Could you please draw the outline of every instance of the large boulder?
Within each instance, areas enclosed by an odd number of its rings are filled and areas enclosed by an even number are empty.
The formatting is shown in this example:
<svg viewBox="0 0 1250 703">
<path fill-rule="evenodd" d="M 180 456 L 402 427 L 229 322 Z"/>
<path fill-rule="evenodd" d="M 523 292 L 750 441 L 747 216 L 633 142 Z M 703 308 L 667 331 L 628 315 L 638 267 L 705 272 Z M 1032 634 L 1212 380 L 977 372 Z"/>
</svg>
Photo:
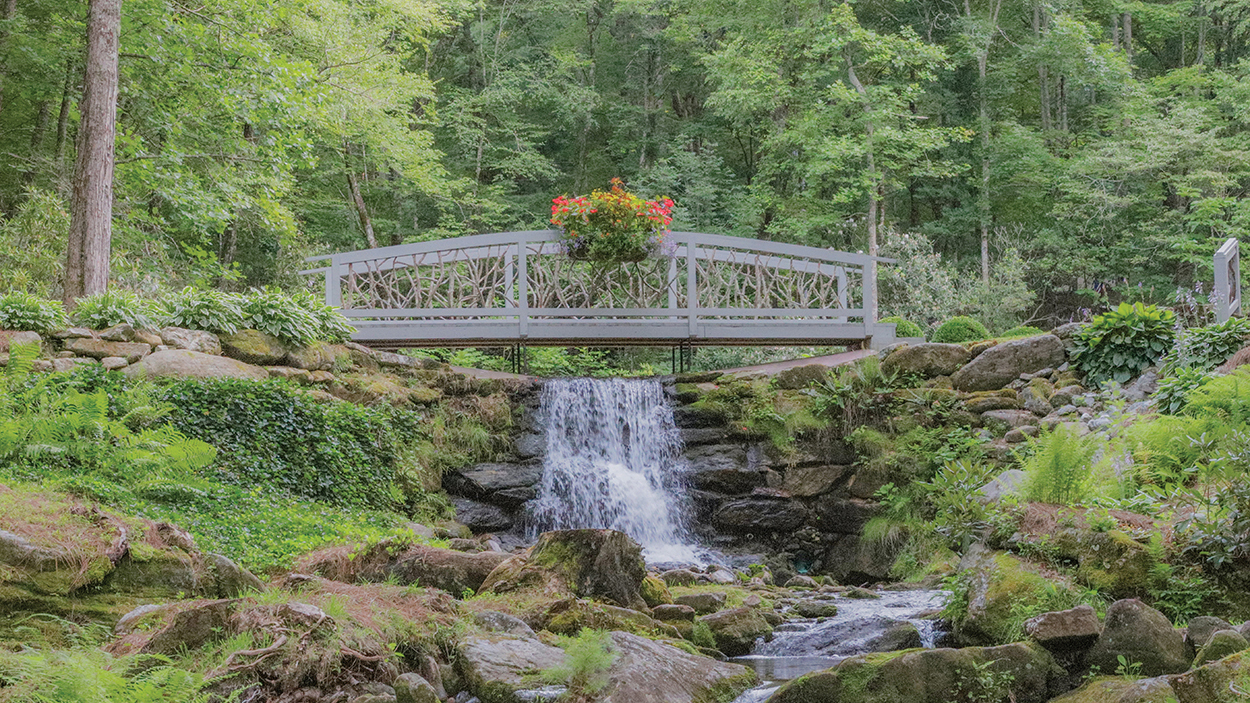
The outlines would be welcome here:
<svg viewBox="0 0 1250 703">
<path fill-rule="evenodd" d="M 823 571 L 839 583 L 866 583 L 887 580 L 898 553 L 898 545 L 863 539 L 859 534 L 836 534 L 831 536 L 828 546 L 823 556 Z"/>
<path fill-rule="evenodd" d="M 464 637 L 457 649 L 456 666 L 469 691 L 486 703 L 517 703 L 515 691 L 530 688 L 533 681 L 544 671 L 561 666 L 565 663 L 565 653 L 560 648 L 548 645 L 532 637 L 491 634 Z"/>
<path fill-rule="evenodd" d="M 727 594 L 723 592 L 708 592 L 704 591 L 677 596 L 674 600 L 675 605 L 688 607 L 696 613 L 701 614 L 713 613 L 722 608 L 727 600 Z"/>
<path fill-rule="evenodd" d="M 227 378 L 257 380 L 265 380 L 270 376 L 264 368 L 244 363 L 233 359 L 187 350 L 179 350 L 171 349 L 150 354 L 140 361 L 125 368 L 122 372 L 129 378 L 189 378 L 208 379 Z"/>
<path fill-rule="evenodd" d="M 732 495 L 749 493 L 754 489 L 764 485 L 765 478 L 762 472 L 750 468 L 746 450 L 740 445 L 713 444 L 693 447 L 685 452 L 686 470 L 690 482 L 696 489 Z"/>
<path fill-rule="evenodd" d="M 510 515 L 496 506 L 464 498 L 457 498 L 452 501 L 455 508 L 457 521 L 467 526 L 475 533 L 503 532 L 512 527 L 514 521 Z"/>
<path fill-rule="evenodd" d="M 810 365 L 798 366 L 780 371 L 774 378 L 774 385 L 778 388 L 784 390 L 797 390 L 822 384 L 829 376 L 830 368 L 820 364 L 808 364 Z"/>
<path fill-rule="evenodd" d="M 1250 642 L 1240 633 L 1231 629 L 1216 631 L 1199 650 L 1193 662 L 1195 668 L 1250 648 Z"/>
<path fill-rule="evenodd" d="M 777 656 L 820 656 L 824 657 L 845 656 L 873 652 L 885 652 L 917 648 L 922 644 L 920 635 L 915 626 L 905 620 L 898 620 L 881 615 L 846 620 L 834 619 L 818 624 L 806 631 L 777 638 L 758 647 L 753 654 Z"/>
<path fill-rule="evenodd" d="M 694 655 L 666 644 L 623 632 L 613 632 L 610 636 L 615 658 L 607 674 L 607 682 L 602 697 L 595 699 L 604 703 L 697 703 L 732 700 L 756 683 L 757 678 L 753 670 L 738 664 L 717 661 L 708 657 Z"/>
<path fill-rule="evenodd" d="M 719 650 L 728 656 L 742 656 L 750 653 L 756 639 L 772 633 L 772 627 L 755 608 L 742 607 L 718 612 L 703 617 L 698 620 L 709 628 Z"/>
<path fill-rule="evenodd" d="M 323 342 L 317 341 L 307 346 L 290 350 L 285 359 L 285 364 L 292 367 L 309 371 L 328 370 L 334 366 L 337 355 L 334 347 Z"/>
<path fill-rule="evenodd" d="M 1097 641 L 1102 629 L 1095 610 L 1089 605 L 1080 605 L 1073 609 L 1044 613 L 1026 621 L 1024 627 L 1026 634 L 1031 638 L 1052 652 L 1064 652 L 1087 649 Z"/>
<path fill-rule="evenodd" d="M 1136 599 L 1115 601 L 1107 610 L 1102 634 L 1088 656 L 1088 663 L 1103 672 L 1115 672 L 1120 665 L 1119 657 L 1141 665 L 1140 672 L 1142 676 L 1154 676 L 1184 672 L 1190 667 L 1190 659 L 1182 635 L 1163 614 Z"/>
<path fill-rule="evenodd" d="M 42 346 L 42 338 L 37 332 L 0 330 L 0 353 L 8 353 L 13 346 L 26 345 Z"/>
<path fill-rule="evenodd" d="M 1012 700 L 1018 703 L 1043 703 L 1062 691 L 1066 675 L 1048 651 L 1034 644 L 1016 643 L 999 647 L 954 649 L 911 650 L 900 653 L 858 655 L 845 660 L 830 669 L 801 677 L 788 683 L 769 699 L 769 703 L 950 703 L 954 701 L 993 701 Z"/>
<path fill-rule="evenodd" d="M 1243 651 L 1206 664 L 1187 672 L 1167 678 L 1179 703 L 1233 703 L 1246 700 L 1246 696 L 1240 692 L 1247 690 L 1245 682 L 1250 678 L 1250 651 Z"/>
<path fill-rule="evenodd" d="M 810 498 L 830 492 L 843 479 L 852 473 L 852 467 L 839 465 L 817 465 L 813 466 L 798 466 L 786 468 L 781 488 L 796 498 Z"/>
<path fill-rule="evenodd" d="M 1020 560 L 1010 554 L 993 552 L 975 545 L 965 555 L 959 566 L 959 577 L 967 589 L 968 601 L 966 609 L 952 624 L 960 641 L 969 644 L 1003 644 L 1013 638 L 1018 630 L 1019 619 L 1017 615 L 1020 603 L 1041 602 L 1059 588 L 1066 587 L 1029 570 Z"/>
<path fill-rule="evenodd" d="M 188 350 L 213 355 L 220 355 L 222 350 L 219 338 L 214 333 L 198 330 L 192 330 L 176 327 L 165 327 L 160 330 L 160 335 L 165 345 L 177 349 Z"/>
<path fill-rule="evenodd" d="M 407 545 L 387 540 L 383 540 L 364 549 L 330 548 L 311 553 L 300 561 L 301 571 L 320 575 L 328 579 L 349 583 L 364 581 L 376 583 L 395 580 L 402 584 L 416 584 L 433 587 L 458 595 L 467 589 L 478 591 L 490 573 L 510 556 L 499 552 L 483 552 L 474 554 L 422 545 Z"/>
<path fill-rule="evenodd" d="M 713 515 L 712 522 L 721 530 L 737 533 L 789 532 L 805 524 L 809 518 L 809 511 L 801 503 L 785 498 L 770 496 L 753 496 L 726 502 Z"/>
<path fill-rule="evenodd" d="M 558 634 L 572 636 L 588 628 L 598 630 L 629 632 L 645 636 L 661 635 L 676 636 L 676 631 L 640 611 L 574 598 L 567 598 L 556 602 L 533 618 L 538 628 Z"/>
<path fill-rule="evenodd" d="M 821 500 L 817 507 L 822 532 L 856 535 L 861 534 L 865 524 L 882 511 L 879 503 L 861 499 L 844 499 L 842 500 Z"/>
<path fill-rule="evenodd" d="M 65 349 L 80 356 L 98 359 L 110 357 L 118 357 L 123 358 L 129 363 L 137 362 L 151 352 L 152 348 L 147 344 L 135 342 L 119 342 L 88 338 L 79 338 L 70 340 L 65 345 Z"/>
<path fill-rule="evenodd" d="M 881 364 L 881 369 L 884 373 L 919 376 L 925 378 L 932 378 L 938 376 L 950 376 L 971 360 L 971 353 L 966 347 L 956 344 L 924 343 L 902 347 L 886 357 Z"/>
<path fill-rule="evenodd" d="M 255 329 L 243 329 L 232 334 L 220 336 L 220 341 L 225 355 L 246 363 L 265 366 L 282 364 L 290 351 L 288 346 L 278 338 Z"/>
<path fill-rule="evenodd" d="M 1112 677 L 1094 679 L 1078 689 L 1053 700 L 1051 703 L 1177 703 L 1175 693 L 1167 677 L 1159 677 L 1137 680 L 1128 680 L 1118 677 Z"/>
<path fill-rule="evenodd" d="M 1190 647 L 1195 652 L 1207 643 L 1214 633 L 1223 630 L 1233 629 L 1233 626 L 1224 619 L 1212 616 L 1198 616 L 1188 620 L 1185 636 L 1186 641 Z"/>
<path fill-rule="evenodd" d="M 544 468 L 541 463 L 485 463 L 447 474 L 443 479 L 443 486 L 451 494 L 477 500 L 484 500 L 514 508 L 535 497 L 537 493 L 535 486 L 541 482 Z"/>
<path fill-rule="evenodd" d="M 1035 372 L 1045 368 L 1055 368 L 1063 363 L 1065 355 L 1064 343 L 1055 335 L 1048 334 L 1017 340 L 1002 342 L 986 350 L 952 375 L 952 384 L 959 391 L 981 391 L 1002 388 L 1023 374 Z"/>
<path fill-rule="evenodd" d="M 640 546 L 626 534 L 613 530 L 580 529 L 547 532 L 542 534 L 526 556 L 509 558 L 493 571 L 482 585 L 482 589 L 501 593 L 535 588 L 552 593 L 571 593 L 579 597 L 605 600 L 627 608 L 646 608 L 641 593 L 641 585 L 647 574 Z"/>
</svg>

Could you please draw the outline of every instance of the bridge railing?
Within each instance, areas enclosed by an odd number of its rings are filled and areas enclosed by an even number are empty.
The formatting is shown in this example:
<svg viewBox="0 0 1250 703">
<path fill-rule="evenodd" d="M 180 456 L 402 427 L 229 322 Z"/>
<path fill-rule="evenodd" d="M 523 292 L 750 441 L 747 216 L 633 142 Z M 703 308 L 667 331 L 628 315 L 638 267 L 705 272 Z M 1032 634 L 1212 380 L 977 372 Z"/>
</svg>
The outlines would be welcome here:
<svg viewBox="0 0 1250 703">
<path fill-rule="evenodd" d="M 1215 284 L 1214 289 L 1217 322 L 1223 323 L 1232 317 L 1243 313 L 1242 303 L 1239 242 L 1236 238 L 1230 238 L 1215 252 L 1214 261 Z"/>
<path fill-rule="evenodd" d="M 803 341 L 868 338 L 874 334 L 875 262 L 890 260 L 824 249 L 702 233 L 674 232 L 671 236 L 672 255 L 606 267 L 576 260 L 563 253 L 556 230 L 541 230 L 479 235 L 309 258 L 326 265 L 303 273 L 325 275 L 325 299 L 354 321 L 362 341 L 465 342 L 476 340 L 556 341 L 601 339 L 618 343 L 676 340 Z"/>
</svg>

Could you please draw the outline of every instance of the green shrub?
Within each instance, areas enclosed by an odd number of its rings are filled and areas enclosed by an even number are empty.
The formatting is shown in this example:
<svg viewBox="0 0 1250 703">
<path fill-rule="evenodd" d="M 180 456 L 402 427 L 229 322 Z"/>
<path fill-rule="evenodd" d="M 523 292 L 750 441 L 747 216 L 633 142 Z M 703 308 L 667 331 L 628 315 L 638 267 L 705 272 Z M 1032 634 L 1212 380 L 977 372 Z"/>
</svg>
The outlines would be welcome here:
<svg viewBox="0 0 1250 703">
<path fill-rule="evenodd" d="M 1163 358 L 1163 368 L 1164 376 L 1181 368 L 1191 368 L 1209 372 L 1223 363 L 1236 352 L 1247 345 L 1247 340 L 1250 336 L 1250 319 L 1240 318 L 1232 318 L 1223 323 L 1187 329 L 1177 335 L 1175 344 Z"/>
<path fill-rule="evenodd" d="M 319 320 L 300 303 L 277 288 L 267 287 L 259 290 L 254 289 L 244 297 L 241 306 L 244 317 L 244 326 L 258 330 L 296 346 L 306 346 L 318 338 L 321 330 Z"/>
<path fill-rule="evenodd" d="M 1030 326 L 1019 326 L 1010 329 L 1002 333 L 999 337 L 1008 339 L 1021 338 L 1035 336 L 1046 333 L 1038 328 Z"/>
<path fill-rule="evenodd" d="M 1191 393 L 1206 384 L 1213 376 L 1210 372 L 1194 367 L 1180 367 L 1173 370 L 1171 375 L 1165 376 L 1159 380 L 1155 396 L 1158 411 L 1169 414 L 1175 414 L 1183 410 Z"/>
<path fill-rule="evenodd" d="M 1034 453 L 1025 462 L 1023 468 L 1027 475 L 1025 494 L 1030 501 L 1065 505 L 1079 504 L 1092 493 L 1091 478 L 1093 458 L 1097 447 L 1088 437 L 1082 437 L 1065 424 L 1060 424 L 1051 431 L 1029 441 Z"/>
<path fill-rule="evenodd" d="M 575 700 L 580 696 L 592 695 L 602 690 L 608 683 L 607 673 L 616 658 L 616 653 L 612 648 L 612 640 L 609 632 L 587 628 L 582 630 L 576 636 L 559 636 L 558 645 L 565 650 L 566 657 L 563 665 L 543 671 L 543 678 L 550 684 L 567 684 Z"/>
<path fill-rule="evenodd" d="M 63 329 L 67 326 L 68 321 L 60 302 L 46 300 L 22 291 L 14 291 L 0 297 L 0 330 L 29 331 L 44 334 Z"/>
<path fill-rule="evenodd" d="M 169 418 L 181 432 L 214 445 L 220 452 L 217 464 L 220 481 L 241 486 L 267 485 L 295 495 L 337 504 L 390 509 L 399 506 L 405 498 L 394 487 L 408 469 L 401 459 L 407 447 L 425 435 L 420 414 L 383 405 L 367 408 L 348 403 L 319 403 L 308 393 L 279 381 L 209 380 L 187 380 L 162 388 L 162 399 L 175 407 Z"/>
<path fill-rule="evenodd" d="M 3 700 L 14 703 L 205 703 L 216 698 L 208 692 L 208 682 L 202 674 L 176 668 L 166 657 L 143 655 L 116 658 L 99 650 L 77 649 L 65 651 L 47 651 L 31 648 L 17 653 L 0 650 L 0 681 L 3 685 Z"/>
<path fill-rule="evenodd" d="M 186 287 L 180 291 L 167 295 L 162 302 L 169 325 L 194 330 L 202 330 L 222 334 L 231 334 L 237 331 L 243 322 L 243 313 L 239 296 L 218 290 Z"/>
<path fill-rule="evenodd" d="M 1231 426 L 1243 426 L 1250 422 L 1250 367 L 1242 367 L 1228 375 L 1215 378 L 1190 394 L 1185 412 L 1194 417 L 1203 417 L 1216 418 Z"/>
<path fill-rule="evenodd" d="M 104 329 L 120 324 L 127 323 L 138 329 L 149 329 L 159 327 L 161 320 L 160 312 L 152 302 L 142 298 L 133 292 L 124 290 L 110 290 L 78 299 L 72 317 L 75 323 L 96 330 Z"/>
<path fill-rule="evenodd" d="M 901 317 L 893 316 L 880 320 L 881 323 L 894 323 L 896 326 L 896 337 L 917 337 L 921 338 L 925 337 L 923 329 L 920 326 Z"/>
<path fill-rule="evenodd" d="M 1091 323 L 1080 330 L 1072 340 L 1072 357 L 1076 365 L 1086 376 L 1089 381 L 1100 385 L 1108 382 L 1125 383 L 1162 358 L 1172 345 L 1175 337 L 1173 325 L 1175 317 L 1172 311 L 1151 305 L 1121 303 L 1117 308 L 1094 317 Z"/>
<path fill-rule="evenodd" d="M 936 343 L 962 343 L 981 340 L 988 338 L 989 334 L 984 325 L 972 318 L 965 316 L 956 316 L 940 325 L 929 340 Z"/>
<path fill-rule="evenodd" d="M 315 321 L 317 330 L 316 335 L 318 339 L 332 343 L 342 343 L 348 341 L 356 330 L 351 324 L 349 320 L 335 308 L 326 304 L 321 298 L 307 291 L 299 291 L 293 297 L 296 303 L 301 306 L 310 313 Z"/>
</svg>

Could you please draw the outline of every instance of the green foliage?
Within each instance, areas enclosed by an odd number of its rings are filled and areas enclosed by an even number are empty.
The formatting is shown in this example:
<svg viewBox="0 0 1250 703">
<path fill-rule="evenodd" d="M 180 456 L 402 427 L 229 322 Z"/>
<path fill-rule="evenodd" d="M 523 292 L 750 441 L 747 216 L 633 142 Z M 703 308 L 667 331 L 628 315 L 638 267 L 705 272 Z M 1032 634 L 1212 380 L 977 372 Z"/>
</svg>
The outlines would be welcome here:
<svg viewBox="0 0 1250 703">
<path fill-rule="evenodd" d="M 163 298 L 162 303 L 168 325 L 194 330 L 202 330 L 220 334 L 231 334 L 237 331 L 243 323 L 244 316 L 238 295 L 213 289 L 199 289 L 192 287 L 186 287 L 179 291 L 168 294 Z"/>
<path fill-rule="evenodd" d="M 691 635 L 691 642 L 700 648 L 709 649 L 716 649 L 716 642 L 709 625 L 701 620 L 696 620 Z"/>
<path fill-rule="evenodd" d="M 819 417 L 829 418 L 845 436 L 864 426 L 881 426 L 890 416 L 895 401 L 889 394 L 898 380 L 881 370 L 880 361 L 875 357 L 869 357 L 857 363 L 836 368 L 830 372 L 823 384 L 815 389 L 816 399 L 813 411 Z"/>
<path fill-rule="evenodd" d="M 608 683 L 607 673 L 617 655 L 612 647 L 611 632 L 586 628 L 574 636 L 559 636 L 559 646 L 565 650 L 565 662 L 561 665 L 543 672 L 544 679 L 550 683 L 567 685 L 570 693 L 574 698 L 593 695 L 601 691 Z"/>
<path fill-rule="evenodd" d="M 1172 370 L 1170 374 L 1159 379 L 1157 390 L 1154 396 L 1159 411 L 1168 414 L 1177 414 L 1183 410 L 1188 400 L 1189 395 L 1204 385 L 1213 378 L 1213 374 L 1200 368 L 1190 367 L 1179 367 Z"/>
<path fill-rule="evenodd" d="M 1015 675 L 1009 670 L 995 671 L 996 661 L 986 661 L 981 663 L 971 662 L 970 669 L 960 669 L 956 679 L 956 687 L 959 694 L 970 703 L 996 703 L 1013 697 L 1012 688 L 1015 682 Z"/>
<path fill-rule="evenodd" d="M 1163 359 L 1163 371 L 1164 377 L 1181 369 L 1194 369 L 1200 371 L 1210 371 L 1222 364 L 1237 351 L 1246 346 L 1250 337 L 1250 319 L 1234 317 L 1223 323 L 1187 329 L 1177 334 L 1175 346 L 1169 350 Z"/>
<path fill-rule="evenodd" d="M 60 277 L 63 259 L 62 249 L 67 236 L 70 218 L 64 203 L 55 193 L 42 190 L 28 190 L 11 218 L 0 220 L 0 291 L 22 291 L 47 297 L 57 295 L 56 284 Z"/>
<path fill-rule="evenodd" d="M 922 328 L 918 325 L 914 323 L 897 316 L 892 316 L 880 320 L 881 323 L 892 323 L 896 324 L 896 328 L 895 332 L 897 337 L 917 337 L 922 338 L 925 336 Z"/>
<path fill-rule="evenodd" d="M 161 315 L 156 305 L 151 301 L 141 297 L 133 292 L 121 289 L 110 290 L 85 297 L 78 300 L 72 314 L 73 321 L 77 324 L 92 329 L 99 330 L 123 323 L 127 323 L 138 329 L 158 328 L 161 324 Z"/>
<path fill-rule="evenodd" d="M 1046 333 L 1039 328 L 1028 326 L 1018 326 L 1004 331 L 999 337 L 1008 339 L 1030 337 Z"/>
<path fill-rule="evenodd" d="M 981 323 L 976 320 L 966 316 L 956 316 L 946 321 L 935 330 L 930 339 L 933 343 L 962 343 L 981 340 L 988 338 L 990 334 Z"/>
<path fill-rule="evenodd" d="M 1072 340 L 1072 360 L 1092 383 L 1104 384 L 1110 381 L 1123 384 L 1160 359 L 1171 347 L 1176 334 L 1173 325 L 1175 316 L 1171 311 L 1151 305 L 1122 303 L 1115 309 L 1095 316 L 1090 324 L 1081 329 Z"/>
<path fill-rule="evenodd" d="M 348 341 L 355 330 L 348 319 L 335 308 L 326 304 L 322 298 L 308 291 L 299 291 L 291 296 L 294 302 L 308 311 L 315 321 L 317 331 L 316 335 L 318 339 L 332 343 L 342 343 Z"/>
<path fill-rule="evenodd" d="M 65 651 L 28 649 L 19 653 L 0 650 L 0 686 L 4 700 L 13 703 L 205 703 L 216 698 L 207 691 L 208 682 L 203 675 L 175 667 L 168 658 L 150 655 L 131 656 L 116 658 L 99 650 L 73 649 Z"/>
<path fill-rule="evenodd" d="M 240 307 L 243 314 L 243 326 L 263 332 L 298 347 L 306 346 L 316 340 L 323 333 L 322 320 L 298 301 L 285 294 L 279 289 L 270 287 L 257 290 L 253 290 L 243 297 Z"/>
<path fill-rule="evenodd" d="M 46 300 L 23 291 L 13 291 L 0 297 L 0 330 L 30 331 L 46 334 L 65 328 L 69 322 L 60 302 Z"/>
<path fill-rule="evenodd" d="M 393 486 L 410 470 L 401 460 L 405 447 L 425 435 L 421 415 L 383 405 L 371 409 L 347 403 L 321 403 L 306 392 L 279 381 L 205 380 L 187 379 L 162 388 L 161 398 L 174 408 L 169 419 L 181 432 L 214 445 L 220 452 L 217 476 L 224 482 L 244 487 L 262 484 L 294 495 L 349 506 L 393 508 L 406 500 Z"/>
<path fill-rule="evenodd" d="M 1065 424 L 1060 424 L 1053 430 L 1029 441 L 1034 453 L 1024 462 L 1024 469 L 1027 475 L 1026 494 L 1029 500 L 1060 505 L 1075 505 L 1085 500 L 1092 494 L 1094 487 L 1091 483 L 1092 464 L 1097 447 L 1093 442 Z"/>
</svg>

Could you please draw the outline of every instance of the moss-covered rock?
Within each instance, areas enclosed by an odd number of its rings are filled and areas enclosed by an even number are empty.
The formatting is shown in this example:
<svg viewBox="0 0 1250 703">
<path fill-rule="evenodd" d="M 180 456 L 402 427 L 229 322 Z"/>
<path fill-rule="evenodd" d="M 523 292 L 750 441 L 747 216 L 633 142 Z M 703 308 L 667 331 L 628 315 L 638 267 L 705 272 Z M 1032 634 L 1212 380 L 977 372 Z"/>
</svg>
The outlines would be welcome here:
<svg viewBox="0 0 1250 703">
<path fill-rule="evenodd" d="M 1034 644 L 1017 643 L 998 647 L 953 649 L 913 650 L 851 657 L 830 669 L 801 677 L 782 687 L 768 703 L 946 703 L 971 700 L 994 701 L 1011 699 L 1021 703 L 1043 703 L 1061 690 L 1066 674 L 1047 651 Z"/>
<path fill-rule="evenodd" d="M 746 607 L 716 612 L 698 620 L 709 628 L 716 643 L 717 649 L 729 656 L 741 656 L 750 652 L 756 638 L 764 636 L 772 632 L 772 628 L 756 609 Z"/>
<path fill-rule="evenodd" d="M 670 625 L 660 622 L 641 612 L 615 606 L 595 603 L 581 599 L 564 599 L 553 604 L 535 618 L 535 623 L 541 628 L 557 634 L 574 635 L 586 628 L 611 631 L 624 631 L 645 636 L 678 636 L 678 632 Z"/>
<path fill-rule="evenodd" d="M 1104 617 L 1104 630 L 1088 656 L 1087 662 L 1105 672 L 1114 672 L 1121 665 L 1120 658 L 1131 664 L 1139 664 L 1142 676 L 1155 676 L 1182 672 L 1189 668 L 1190 658 L 1181 634 L 1162 613 L 1135 599 L 1119 600 L 1109 606 Z"/>
<path fill-rule="evenodd" d="M 890 374 L 910 375 L 925 378 L 932 378 L 938 376 L 949 376 L 971 360 L 971 354 L 964 346 L 957 344 L 926 343 L 901 347 L 887 356 L 881 363 L 882 372 Z"/>
<path fill-rule="evenodd" d="M 1250 648 L 1250 644 L 1243 635 L 1236 631 L 1230 629 L 1215 632 L 1204 646 L 1198 651 L 1193 663 L 1193 667 L 1199 667 L 1210 662 L 1220 660 L 1229 655 L 1243 651 Z"/>
<path fill-rule="evenodd" d="M 1078 689 L 1053 700 L 1051 703 L 1177 703 L 1177 698 L 1167 678 L 1161 677 L 1138 680 L 1129 680 L 1119 677 L 1105 677 L 1090 681 Z"/>
<path fill-rule="evenodd" d="M 527 590 L 536 590 L 552 594 L 568 593 L 583 598 L 601 599 L 624 607 L 645 608 L 641 588 L 646 572 L 640 546 L 626 534 L 613 530 L 582 529 L 545 532 L 525 556 L 512 558 L 500 564 L 486 579 L 480 589 L 503 593 Z"/>
<path fill-rule="evenodd" d="M 1075 560 L 1078 564 L 1075 575 L 1077 581 L 1089 587 L 1117 598 L 1127 598 L 1144 594 L 1146 587 L 1150 582 L 1150 574 L 1156 562 L 1146 547 L 1121 530 L 1098 532 L 1086 529 L 1066 528 L 1055 534 L 1052 542 L 1055 550 L 1066 558 Z"/>
<path fill-rule="evenodd" d="M 282 364 L 291 350 L 282 340 L 254 329 L 243 329 L 232 334 L 220 336 L 223 353 L 228 357 L 250 364 L 265 366 Z"/>
<path fill-rule="evenodd" d="M 1044 609 L 1044 604 L 1055 600 L 1054 593 L 1056 589 L 1069 590 L 1067 586 L 1030 571 L 1017 557 L 1004 553 L 995 553 L 982 549 L 969 550 L 960 566 L 960 580 L 966 592 L 966 608 L 951 614 L 955 631 L 961 642 L 972 644 L 999 644 L 1022 638 L 1024 620 L 1038 613 L 1020 605 L 1025 604 Z"/>
<path fill-rule="evenodd" d="M 643 581 L 641 585 L 640 592 L 644 601 L 648 607 L 652 607 L 674 603 L 673 598 L 664 581 L 658 577 L 649 574 Z"/>
</svg>

